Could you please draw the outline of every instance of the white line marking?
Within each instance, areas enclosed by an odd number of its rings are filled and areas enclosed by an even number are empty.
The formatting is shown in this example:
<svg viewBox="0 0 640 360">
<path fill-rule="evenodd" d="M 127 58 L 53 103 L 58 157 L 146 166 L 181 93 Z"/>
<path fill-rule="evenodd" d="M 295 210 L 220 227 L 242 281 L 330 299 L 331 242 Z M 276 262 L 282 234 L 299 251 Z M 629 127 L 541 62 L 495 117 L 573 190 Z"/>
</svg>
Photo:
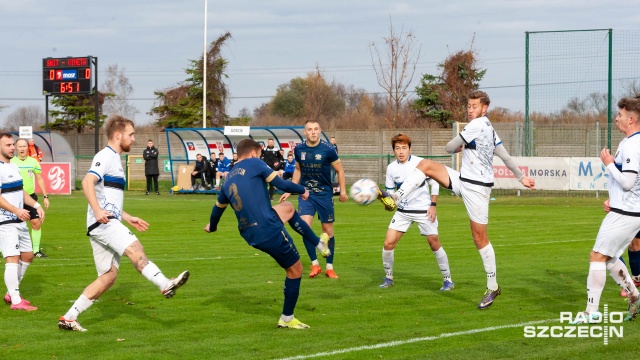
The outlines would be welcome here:
<svg viewBox="0 0 640 360">
<path fill-rule="evenodd" d="M 424 337 L 398 341 L 394 341 L 380 344 L 355 347 L 307 355 L 302 355 L 280 359 L 281 360 L 294 360 L 307 359 L 317 357 L 331 356 L 365 350 L 370 350 L 395 346 L 426 341 L 430 341 L 457 336 L 486 332 L 510 328 L 524 327 L 524 326 L 540 324 L 548 322 L 558 321 L 558 318 L 527 322 L 515 324 L 497 326 L 450 333 L 445 333 L 435 336 Z"/>
</svg>

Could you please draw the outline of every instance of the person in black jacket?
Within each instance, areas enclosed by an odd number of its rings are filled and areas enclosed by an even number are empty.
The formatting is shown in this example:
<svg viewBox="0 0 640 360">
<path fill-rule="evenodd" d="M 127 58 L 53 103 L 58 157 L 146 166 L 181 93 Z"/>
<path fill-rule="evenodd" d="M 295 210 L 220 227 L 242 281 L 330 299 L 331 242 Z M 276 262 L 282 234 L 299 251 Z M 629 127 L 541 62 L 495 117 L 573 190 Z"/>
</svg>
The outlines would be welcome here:
<svg viewBox="0 0 640 360">
<path fill-rule="evenodd" d="M 146 195 L 148 195 L 152 189 L 152 180 L 157 195 L 160 195 L 158 187 L 159 168 L 158 163 L 158 152 L 157 148 L 155 148 L 152 140 L 148 140 L 147 144 L 147 148 L 143 152 L 143 157 L 145 161 L 146 192 Z"/>
<path fill-rule="evenodd" d="M 200 179 L 203 187 L 209 187 L 209 184 L 206 178 L 209 167 L 209 162 L 206 157 L 200 154 L 196 154 L 196 160 L 195 167 L 191 174 L 191 178 L 192 190 L 195 185 L 196 179 Z"/>
<path fill-rule="evenodd" d="M 274 139 L 269 138 L 267 147 L 262 150 L 261 158 L 271 169 L 275 171 L 279 170 L 280 166 L 284 160 L 283 155 L 275 148 L 274 143 Z M 270 182 L 269 186 L 269 190 L 270 200 L 273 200 L 273 196 L 275 189 L 274 187 Z"/>
</svg>

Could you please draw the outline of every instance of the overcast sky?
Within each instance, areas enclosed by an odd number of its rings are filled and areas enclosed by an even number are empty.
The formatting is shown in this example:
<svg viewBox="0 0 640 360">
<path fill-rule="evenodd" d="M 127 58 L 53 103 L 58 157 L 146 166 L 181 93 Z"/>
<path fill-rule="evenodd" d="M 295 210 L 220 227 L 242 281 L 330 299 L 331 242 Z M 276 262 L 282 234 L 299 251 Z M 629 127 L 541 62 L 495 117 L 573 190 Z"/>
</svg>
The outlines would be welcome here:
<svg viewBox="0 0 640 360">
<path fill-rule="evenodd" d="M 468 49 L 474 34 L 481 67 L 488 70 L 481 86 L 489 92 L 493 104 L 515 110 L 524 110 L 525 54 L 525 31 L 607 28 L 618 30 L 640 30 L 640 0 L 486 0 L 482 1 L 452 0 L 447 1 L 339 0 L 310 1 L 304 0 L 248 0 L 218 1 L 208 0 L 207 43 L 227 31 L 234 37 L 223 50 L 223 56 L 229 60 L 227 83 L 232 94 L 228 114 L 235 117 L 244 106 L 252 111 L 274 95 L 277 87 L 299 76 L 303 77 L 318 65 L 328 79 L 362 88 L 370 92 L 381 92 L 371 64 L 370 43 L 382 44 L 382 37 L 388 35 L 391 20 L 397 30 L 413 31 L 423 51 L 417 72 L 437 74 L 436 64 L 443 61 L 449 53 Z M 184 71 L 191 59 L 197 59 L 203 52 L 204 0 L 112 0 L 108 1 L 42 0 L 0 0 L 0 104 L 10 106 L 0 113 L 0 122 L 19 107 L 35 104 L 44 107 L 42 91 L 42 58 L 95 55 L 99 60 L 99 72 L 112 63 L 124 68 L 134 90 L 132 103 L 140 111 L 134 119 L 140 124 L 151 120 L 147 113 L 154 103 L 153 91 L 173 86 L 186 78 Z M 418 84 L 419 74 L 410 88 Z"/>
</svg>

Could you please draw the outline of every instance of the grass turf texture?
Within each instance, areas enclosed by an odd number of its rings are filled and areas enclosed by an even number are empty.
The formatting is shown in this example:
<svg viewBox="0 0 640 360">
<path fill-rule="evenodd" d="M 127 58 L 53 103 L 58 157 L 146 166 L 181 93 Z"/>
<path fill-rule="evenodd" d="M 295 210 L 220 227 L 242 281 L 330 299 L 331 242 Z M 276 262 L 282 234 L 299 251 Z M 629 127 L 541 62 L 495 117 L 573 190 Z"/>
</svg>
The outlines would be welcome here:
<svg viewBox="0 0 640 360">
<path fill-rule="evenodd" d="M 80 191 L 70 196 L 54 196 L 43 227 L 43 248 L 49 259 L 34 259 L 21 286 L 22 294 L 40 309 L 30 313 L 12 311 L 5 304 L 0 317 L 0 356 L 4 359 L 85 359 L 210 358 L 257 359 L 282 358 L 345 350 L 332 356 L 342 359 L 495 358 L 599 358 L 609 355 L 634 358 L 640 334 L 638 321 L 624 324 L 624 338 L 610 338 L 608 347 L 599 339 L 575 338 L 524 338 L 521 323 L 558 318 L 561 311 L 577 312 L 585 309 L 588 256 L 604 213 L 601 204 L 604 199 L 582 198 L 534 198 L 500 197 L 491 202 L 489 235 L 497 256 L 498 281 L 504 292 L 488 310 L 476 309 L 485 288 L 485 274 L 479 254 L 473 244 L 462 200 L 443 194 L 438 202 L 441 241 L 448 255 L 456 288 L 450 292 L 439 292 L 442 279 L 433 255 L 414 225 L 400 241 L 395 252 L 395 286 L 388 289 L 377 288 L 384 275 L 381 262 L 381 247 L 391 215 L 377 202 L 369 206 L 336 202 L 336 270 L 341 279 L 307 278 L 310 264 L 299 236 L 291 230 L 305 267 L 296 317 L 312 327 L 308 330 L 276 329 L 276 324 L 281 311 L 284 273 L 270 257 L 246 245 L 236 230 L 236 218 L 228 208 L 216 234 L 203 233 L 215 197 L 202 195 L 146 196 L 139 192 L 126 192 L 125 210 L 150 222 L 149 232 L 137 234 L 149 256 L 169 278 L 188 268 L 192 278 L 172 299 L 163 299 L 159 290 L 133 269 L 128 259 L 123 259 L 117 283 L 78 319 L 88 333 L 58 331 L 57 322 L 96 274 L 85 226 L 86 203 Z M 609 277 L 600 304 L 609 304 L 609 311 L 626 311 L 626 302 L 619 295 L 619 288 Z M 396 341 L 394 346 L 353 350 L 357 347 L 371 347 Z M 503 326 L 495 330 L 471 333 L 471 331 Z M 544 325 L 561 325 L 557 320 Z M 313 227 L 319 231 L 317 218 Z"/>
</svg>

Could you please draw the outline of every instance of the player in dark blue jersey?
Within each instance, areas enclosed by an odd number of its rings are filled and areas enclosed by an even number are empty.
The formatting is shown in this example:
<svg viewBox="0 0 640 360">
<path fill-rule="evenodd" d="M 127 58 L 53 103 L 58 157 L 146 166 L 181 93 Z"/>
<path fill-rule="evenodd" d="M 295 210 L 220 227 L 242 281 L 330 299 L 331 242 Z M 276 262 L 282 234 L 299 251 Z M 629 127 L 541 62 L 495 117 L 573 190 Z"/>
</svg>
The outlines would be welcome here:
<svg viewBox="0 0 640 360">
<path fill-rule="evenodd" d="M 225 209 L 229 203 L 237 215 L 239 232 L 249 245 L 270 255 L 286 272 L 284 287 L 284 302 L 282 314 L 278 322 L 278 327 L 286 328 L 305 329 L 310 327 L 294 318 L 294 310 L 298 299 L 302 273 L 302 267 L 299 254 L 292 239 L 284 228 L 283 221 L 287 221 L 298 232 L 302 234 L 305 242 L 314 243 L 324 256 L 328 256 L 328 236 L 323 233 L 323 239 L 318 238 L 295 211 L 291 203 L 278 204 L 272 208 L 266 183 L 271 183 L 281 190 L 300 193 L 303 198 L 308 198 L 309 192 L 301 186 L 282 179 L 260 159 L 261 145 L 251 139 L 244 139 L 237 144 L 238 160 L 223 185 L 216 203 L 212 210 L 210 221 L 205 228 L 205 232 L 214 232 Z"/>
<path fill-rule="evenodd" d="M 333 190 L 331 178 L 331 166 L 335 170 L 340 188 L 339 201 L 344 202 L 348 200 L 343 168 L 335 148 L 330 144 L 319 138 L 322 133 L 319 123 L 315 120 L 306 120 L 304 131 L 307 141 L 296 146 L 294 150 L 296 165 L 292 181 L 301 184 L 310 192 L 308 200 L 300 196 L 298 212 L 304 221 L 310 226 L 316 213 L 322 224 L 322 231 L 330 236 L 329 247 L 331 254 L 327 259 L 326 275 L 331 278 L 338 278 L 333 268 L 333 259 L 335 251 L 335 242 L 333 229 L 334 215 Z M 313 244 L 305 242 L 305 247 L 312 261 L 312 267 L 309 277 L 315 277 L 323 271 L 319 264 Z M 281 202 L 288 198 L 291 193 L 284 193 L 280 199 Z"/>
</svg>

